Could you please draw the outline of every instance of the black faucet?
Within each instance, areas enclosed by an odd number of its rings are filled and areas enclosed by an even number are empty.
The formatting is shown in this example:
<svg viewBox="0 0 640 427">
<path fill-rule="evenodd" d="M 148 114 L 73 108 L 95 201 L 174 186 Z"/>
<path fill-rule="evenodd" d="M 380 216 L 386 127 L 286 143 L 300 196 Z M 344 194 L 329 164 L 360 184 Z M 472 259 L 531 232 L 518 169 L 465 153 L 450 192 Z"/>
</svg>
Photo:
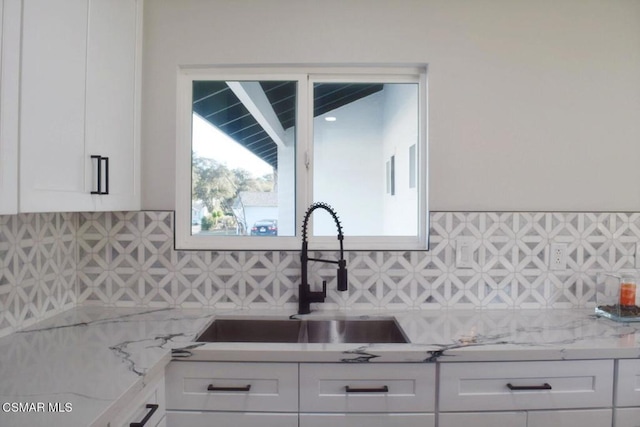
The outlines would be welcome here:
<svg viewBox="0 0 640 427">
<path fill-rule="evenodd" d="M 318 202 L 311 205 L 305 214 L 302 227 L 302 247 L 300 256 L 301 262 L 301 283 L 299 286 L 299 305 L 298 314 L 306 314 L 310 313 L 310 303 L 324 302 L 326 295 L 326 281 L 323 280 L 322 287 L 324 288 L 319 292 L 312 292 L 309 285 L 307 267 L 308 261 L 313 261 L 338 264 L 337 277 L 337 287 L 338 291 L 346 291 L 348 286 L 347 283 L 347 275 L 346 262 L 344 257 L 342 228 L 336 213 L 327 203 Z M 309 258 L 308 253 L 307 230 L 308 220 L 315 209 L 324 209 L 331 215 L 336 224 L 338 232 L 337 237 L 340 243 L 340 257 L 339 261 L 316 258 Z"/>
</svg>

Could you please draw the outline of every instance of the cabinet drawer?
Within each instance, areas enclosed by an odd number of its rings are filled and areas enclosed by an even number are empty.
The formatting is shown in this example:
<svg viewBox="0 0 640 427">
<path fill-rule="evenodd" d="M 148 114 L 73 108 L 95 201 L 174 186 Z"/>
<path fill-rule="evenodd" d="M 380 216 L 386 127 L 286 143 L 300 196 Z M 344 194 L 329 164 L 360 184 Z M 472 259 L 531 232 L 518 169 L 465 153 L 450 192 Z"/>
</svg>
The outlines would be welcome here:
<svg viewBox="0 0 640 427">
<path fill-rule="evenodd" d="M 253 427 L 257 426 L 264 427 L 298 427 L 298 415 L 293 413 L 289 414 L 277 413 L 255 412 L 249 413 L 227 412 L 178 412 L 168 411 L 166 416 L 167 422 L 167 426 L 184 427 L 210 427 L 214 426 Z"/>
<path fill-rule="evenodd" d="M 173 362 L 168 365 L 166 377 L 167 387 L 167 408 L 172 409 L 242 411 L 297 412 L 298 406 L 297 382 L 298 384 L 297 364 L 275 363 L 235 363 L 213 362 Z"/>
<path fill-rule="evenodd" d="M 549 411 L 532 411 L 528 413 L 528 418 L 527 427 L 573 427 L 577 426 L 582 427 L 608 427 L 612 426 L 612 409 L 599 409 L 597 410 L 571 410 Z"/>
<path fill-rule="evenodd" d="M 615 409 L 614 418 L 616 427 L 640 427 L 640 408 L 624 408 L 620 409 Z"/>
<path fill-rule="evenodd" d="M 601 407 L 611 406 L 613 387 L 613 360 L 597 360 L 593 361 L 514 362 L 445 363 L 440 366 L 440 410 L 445 411 L 488 410 L 512 410 Z"/>
<path fill-rule="evenodd" d="M 640 406 L 640 360 L 631 359 L 629 360 L 618 360 L 618 366 L 616 399 L 615 406 Z"/>
<path fill-rule="evenodd" d="M 340 413 L 363 412 L 433 412 L 435 407 L 435 364 L 387 364 L 300 364 L 300 412 L 335 412 Z"/>
<path fill-rule="evenodd" d="M 458 427 L 462 426 L 485 427 L 495 427 L 499 426 L 518 427 L 527 427 L 527 414 L 524 410 L 519 412 L 480 412 L 458 413 L 441 413 L 439 416 L 439 427 Z"/>
<path fill-rule="evenodd" d="M 435 426 L 435 414 L 346 414 L 300 414 L 300 427 L 360 427 L 364 426 L 369 427 L 431 427 Z"/>
<path fill-rule="evenodd" d="M 130 423 L 140 422 L 148 415 L 150 416 L 145 425 L 148 427 L 155 427 L 160 425 L 165 416 L 166 409 L 165 394 L 165 386 L 164 377 L 161 376 L 149 379 L 149 383 L 135 396 L 127 400 L 127 403 L 122 408 L 118 408 L 117 414 L 105 424 L 114 427 L 129 427 Z M 106 425 L 100 421 L 95 425 Z M 152 407 L 147 407 L 147 405 L 156 405 Z"/>
</svg>

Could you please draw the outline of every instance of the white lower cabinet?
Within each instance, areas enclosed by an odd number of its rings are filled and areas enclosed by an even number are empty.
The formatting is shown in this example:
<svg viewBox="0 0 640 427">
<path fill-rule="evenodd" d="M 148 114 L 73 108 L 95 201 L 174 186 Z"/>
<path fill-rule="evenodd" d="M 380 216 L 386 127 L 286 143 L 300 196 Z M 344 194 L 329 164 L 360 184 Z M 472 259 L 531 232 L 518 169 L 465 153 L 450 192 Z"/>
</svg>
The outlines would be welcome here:
<svg viewBox="0 0 640 427">
<path fill-rule="evenodd" d="M 263 427 L 296 427 L 298 423 L 298 363 L 252 363 L 175 361 L 170 363 L 166 371 L 167 397 L 167 427 L 194 427 L 227 426 L 242 427 L 258 426 Z"/>
<path fill-rule="evenodd" d="M 523 411 L 518 412 L 476 412 L 454 413 L 439 413 L 439 427 L 460 427 L 464 426 L 483 427 L 497 427 L 501 426 L 514 427 L 527 427 L 527 413 Z"/>
<path fill-rule="evenodd" d="M 300 365 L 300 427 L 318 427 L 322 426 L 343 427 L 435 427 L 435 416 L 436 370 L 434 364 L 318 364 L 308 363 Z"/>
<path fill-rule="evenodd" d="M 613 382 L 614 360 L 593 360 L 588 361 L 494 362 L 464 363 L 443 363 L 440 368 L 439 405 L 439 427 L 451 427 L 465 425 L 483 426 L 496 425 L 535 427 L 563 426 L 612 427 Z"/>
<path fill-rule="evenodd" d="M 288 414 L 261 412 L 198 412 L 169 411 L 167 414 L 167 427 L 210 427 L 217 426 L 224 427 L 228 426 L 237 427 L 252 427 L 256 426 L 265 427 L 298 427 L 298 414 L 294 413 Z"/>
<path fill-rule="evenodd" d="M 590 410 L 584 409 L 582 410 L 564 410 L 542 411 L 529 411 L 527 418 L 527 427 L 547 427 L 551 426 L 558 427 L 572 427 L 576 426 L 585 427 L 610 427 L 612 424 L 612 409 L 598 409 Z"/>
<path fill-rule="evenodd" d="M 107 427 L 130 427 L 131 424 L 140 423 L 147 427 L 167 427 L 166 417 L 165 387 L 164 376 L 158 375 L 150 379 L 141 392 L 131 398 L 130 401 L 125 403 L 122 409 L 118 410 L 118 415 L 106 423 Z"/>
<path fill-rule="evenodd" d="M 618 367 L 617 372 L 615 407 L 614 412 L 615 427 L 640 427 L 640 360 L 636 359 L 617 360 Z"/>
<path fill-rule="evenodd" d="M 640 408 L 634 390 L 640 389 L 640 360 L 619 361 L 616 399 L 614 403 L 614 360 L 609 360 L 572 361 L 428 363 L 262 363 L 173 361 L 168 365 L 166 373 L 167 427 L 200 427 L 223 426 L 246 427 L 361 427 L 459 427 L 463 426 L 486 427 L 504 426 L 509 427 L 640 427 Z"/>
<path fill-rule="evenodd" d="M 625 360 L 617 360 L 618 366 L 615 407 L 636 407 L 640 406 L 640 360 L 636 359 L 627 359 Z"/>
<path fill-rule="evenodd" d="M 614 427 L 640 427 L 640 408 L 616 408 L 614 414 Z"/>
<path fill-rule="evenodd" d="M 340 414 L 309 414 L 301 413 L 299 427 L 365 427 L 435 427 L 435 413 L 428 414 L 424 413 L 420 414 L 386 414 L 382 413 L 370 414 L 356 414 L 352 413 Z"/>
<path fill-rule="evenodd" d="M 282 363 L 253 363 L 173 361 L 166 370 L 167 398 L 167 427 L 209 427 L 215 425 L 241 427 L 298 427 L 329 426 L 336 427 L 354 427 L 358 426 L 379 427 L 435 427 L 436 364 L 410 364 Z"/>
<path fill-rule="evenodd" d="M 572 427 L 576 426 L 585 427 L 592 427 L 611 426 L 611 409 L 597 409 L 595 410 L 561 410 L 539 411 L 495 412 L 441 413 L 439 417 L 439 427 L 459 427 L 463 426 L 486 427 L 506 426 L 511 427 Z"/>
<path fill-rule="evenodd" d="M 167 406 L 169 410 L 181 410 L 237 412 L 283 412 L 298 413 L 298 365 L 294 363 L 240 363 L 208 362 L 171 362 L 166 370 L 167 394 Z"/>
<path fill-rule="evenodd" d="M 308 364 L 300 364 L 300 412 L 327 413 L 335 412 L 340 413 L 403 413 L 407 412 L 418 413 L 435 412 L 435 379 L 436 373 L 434 364 L 399 364 L 393 363 L 385 364 Z"/>
</svg>

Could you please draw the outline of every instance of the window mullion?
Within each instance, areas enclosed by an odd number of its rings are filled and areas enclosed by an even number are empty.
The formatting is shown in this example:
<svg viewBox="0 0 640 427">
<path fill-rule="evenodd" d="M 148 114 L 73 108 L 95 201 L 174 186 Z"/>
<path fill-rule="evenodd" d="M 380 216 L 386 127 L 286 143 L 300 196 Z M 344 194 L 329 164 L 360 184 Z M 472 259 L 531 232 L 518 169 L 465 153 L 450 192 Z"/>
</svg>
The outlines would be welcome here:
<svg viewBox="0 0 640 427">
<path fill-rule="evenodd" d="M 296 123 L 297 123 L 297 131 L 296 142 L 297 158 L 296 211 L 296 235 L 302 240 L 301 227 L 302 221 L 307 208 L 313 201 L 312 189 L 313 185 L 312 181 L 313 161 L 311 142 L 313 113 L 312 105 L 313 101 L 308 75 L 302 75 L 298 81 L 298 99 Z"/>
</svg>

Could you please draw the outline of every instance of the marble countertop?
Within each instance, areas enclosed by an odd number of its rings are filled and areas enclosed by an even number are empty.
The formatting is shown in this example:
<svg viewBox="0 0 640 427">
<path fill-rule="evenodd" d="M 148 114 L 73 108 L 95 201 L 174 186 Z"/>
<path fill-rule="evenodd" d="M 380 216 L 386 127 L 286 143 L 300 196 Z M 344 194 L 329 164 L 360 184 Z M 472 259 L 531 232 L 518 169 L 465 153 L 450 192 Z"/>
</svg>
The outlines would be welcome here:
<svg viewBox="0 0 640 427">
<path fill-rule="evenodd" d="M 258 343 L 199 343 L 183 351 L 177 350 L 173 357 L 192 360 L 286 362 L 437 362 L 544 360 L 623 358 L 640 358 L 640 323 L 620 323 L 596 316 L 591 308 L 568 310 L 451 310 L 441 311 L 317 312 L 298 317 L 309 319 L 394 317 L 411 343 L 403 344 L 301 344 L 271 343 L 267 345 Z M 237 311 L 217 314 L 221 318 L 235 317 L 288 318 L 287 314 L 270 311 Z"/>
<path fill-rule="evenodd" d="M 211 321 L 213 311 L 197 310 L 107 308 L 100 307 L 84 307 L 73 309 L 0 339 L 0 406 L 0 427 L 42 426 L 104 426 L 119 410 L 128 398 L 144 387 L 147 379 L 163 369 L 170 360 L 170 349 L 191 342 L 199 331 Z M 44 411 L 22 412 L 7 412 L 4 405 L 13 403 L 44 403 Z M 49 403 L 59 403 L 62 408 L 70 408 L 71 412 L 49 412 Z"/>
<path fill-rule="evenodd" d="M 71 404 L 72 412 L 60 413 L 42 412 L 16 413 L 0 409 L 0 426 L 103 426 L 122 405 L 122 400 L 144 387 L 147 379 L 161 371 L 171 359 L 186 360 L 309 362 L 431 362 L 640 358 L 640 323 L 624 324 L 596 317 L 591 310 L 471 310 L 390 312 L 315 312 L 304 318 L 351 317 L 395 317 L 411 342 L 407 344 L 314 344 L 194 343 L 195 336 L 217 317 L 251 317 L 287 318 L 292 313 L 280 311 L 183 309 L 136 309 L 93 307 L 80 307 L 66 312 L 31 327 L 0 339 L 0 404 L 34 402 Z"/>
</svg>

